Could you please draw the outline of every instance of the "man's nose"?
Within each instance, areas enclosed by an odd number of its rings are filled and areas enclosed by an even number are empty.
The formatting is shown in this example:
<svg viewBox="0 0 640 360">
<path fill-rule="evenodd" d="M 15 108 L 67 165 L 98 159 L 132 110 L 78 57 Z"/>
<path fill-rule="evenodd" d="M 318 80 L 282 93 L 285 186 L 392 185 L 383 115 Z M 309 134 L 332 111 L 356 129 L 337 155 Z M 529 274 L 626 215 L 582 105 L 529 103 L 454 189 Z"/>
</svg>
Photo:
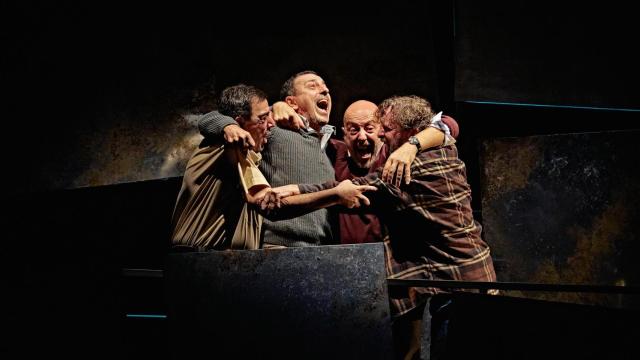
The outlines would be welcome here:
<svg viewBox="0 0 640 360">
<path fill-rule="evenodd" d="M 364 129 L 360 129 L 358 133 L 357 139 L 359 140 L 366 141 L 367 139 L 366 133 L 365 133 Z"/>
<path fill-rule="evenodd" d="M 269 130 L 275 126 L 275 121 L 271 115 L 267 118 L 266 123 L 266 129 Z"/>
<path fill-rule="evenodd" d="M 381 127 L 379 131 L 378 136 L 381 138 L 383 138 L 385 134 L 384 129 Z"/>
</svg>

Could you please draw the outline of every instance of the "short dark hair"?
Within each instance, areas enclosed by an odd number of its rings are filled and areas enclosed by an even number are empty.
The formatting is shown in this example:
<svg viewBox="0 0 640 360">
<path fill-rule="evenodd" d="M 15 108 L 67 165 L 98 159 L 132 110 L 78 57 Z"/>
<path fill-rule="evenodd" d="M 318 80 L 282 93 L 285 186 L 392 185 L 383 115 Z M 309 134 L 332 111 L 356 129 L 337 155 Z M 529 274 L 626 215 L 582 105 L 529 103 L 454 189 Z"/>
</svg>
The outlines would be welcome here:
<svg viewBox="0 0 640 360">
<path fill-rule="evenodd" d="M 386 111 L 390 109 L 393 121 L 404 129 L 413 129 L 422 130 L 429 126 L 434 115 L 431 105 L 426 99 L 413 95 L 408 96 L 394 96 L 385 100 L 378 106 L 378 110 L 376 114 L 378 118 L 384 116 Z"/>
<path fill-rule="evenodd" d="M 295 95 L 294 87 L 294 83 L 295 79 L 303 75 L 310 74 L 318 75 L 315 71 L 307 70 L 303 71 L 302 71 L 295 74 L 285 81 L 280 91 L 280 100 L 284 101 L 287 96 L 290 96 Z"/>
<path fill-rule="evenodd" d="M 228 87 L 223 90 L 220 96 L 218 110 L 221 114 L 235 118 L 238 116 L 247 117 L 251 117 L 251 104 L 253 100 L 261 101 L 267 99 L 267 96 L 265 92 L 253 86 L 242 84 L 232 86 Z"/>
</svg>

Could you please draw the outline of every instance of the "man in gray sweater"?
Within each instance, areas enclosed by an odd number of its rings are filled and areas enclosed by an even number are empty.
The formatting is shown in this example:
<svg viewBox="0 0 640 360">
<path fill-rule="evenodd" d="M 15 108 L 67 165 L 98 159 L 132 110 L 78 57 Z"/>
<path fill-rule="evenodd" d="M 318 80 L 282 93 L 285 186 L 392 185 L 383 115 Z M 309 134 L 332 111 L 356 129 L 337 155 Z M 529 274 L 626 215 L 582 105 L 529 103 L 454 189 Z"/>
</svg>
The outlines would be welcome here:
<svg viewBox="0 0 640 360">
<path fill-rule="evenodd" d="M 323 79 L 313 71 L 303 71 L 292 76 L 284 83 L 280 94 L 281 98 L 305 120 L 306 129 L 290 130 L 276 127 L 272 129 L 266 145 L 262 152 L 263 159 L 260 165 L 260 169 L 272 187 L 276 187 L 291 184 L 316 184 L 335 179 L 334 169 L 325 152 L 326 138 L 323 126 L 328 124 L 331 108 L 331 95 Z M 326 209 L 320 209 L 296 218 L 276 222 L 265 219 L 263 225 L 263 242 L 265 248 L 276 247 L 293 247 L 312 246 L 337 243 L 330 219 L 331 213 Z M 224 136 L 228 142 L 240 139 L 250 142 L 232 118 L 213 112 L 204 116 L 199 123 L 200 132 L 206 137 L 220 138 Z"/>
</svg>

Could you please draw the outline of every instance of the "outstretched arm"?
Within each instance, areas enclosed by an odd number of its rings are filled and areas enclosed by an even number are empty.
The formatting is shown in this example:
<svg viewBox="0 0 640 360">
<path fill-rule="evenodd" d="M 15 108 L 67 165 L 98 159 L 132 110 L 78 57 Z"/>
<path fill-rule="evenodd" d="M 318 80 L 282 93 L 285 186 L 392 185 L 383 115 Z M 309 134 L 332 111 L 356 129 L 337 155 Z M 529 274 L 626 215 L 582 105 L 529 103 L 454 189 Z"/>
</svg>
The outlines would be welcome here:
<svg viewBox="0 0 640 360">
<path fill-rule="evenodd" d="M 259 206 L 259 211 L 266 217 L 271 220 L 278 220 L 287 219 L 303 215 L 315 210 L 335 205 L 341 205 L 347 208 L 356 208 L 361 206 L 361 204 L 370 205 L 369 199 L 363 193 L 367 191 L 375 191 L 376 187 L 368 185 L 354 185 L 349 179 L 341 182 L 334 187 L 320 191 L 284 197 L 272 191 L 267 191 L 261 201 L 253 203 Z"/>
</svg>

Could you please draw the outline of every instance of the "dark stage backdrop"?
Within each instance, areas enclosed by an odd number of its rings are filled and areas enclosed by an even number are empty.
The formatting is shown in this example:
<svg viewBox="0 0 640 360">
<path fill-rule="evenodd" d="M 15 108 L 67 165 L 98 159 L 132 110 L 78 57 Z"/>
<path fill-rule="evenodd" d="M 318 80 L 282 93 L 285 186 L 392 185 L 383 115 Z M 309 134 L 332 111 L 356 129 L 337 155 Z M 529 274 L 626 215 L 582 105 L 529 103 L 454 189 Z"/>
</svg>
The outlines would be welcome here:
<svg viewBox="0 0 640 360">
<path fill-rule="evenodd" d="M 345 107 L 354 100 L 362 98 L 378 101 L 395 94 L 415 94 L 428 97 L 438 106 L 439 101 L 430 18 L 433 13 L 426 2 L 398 1 L 379 8 L 365 7 L 360 11 L 346 10 L 338 4 L 285 5 L 271 2 L 267 5 L 225 4 L 224 8 L 214 3 L 205 6 L 181 5 L 118 5 L 111 3 L 4 4 L 2 13 L 5 45 L 2 73 L 8 101 L 8 132 L 17 144 L 8 149 L 17 152 L 10 167 L 22 175 L 18 187 L 27 190 L 69 188 L 180 176 L 188 158 L 200 139 L 195 127 L 200 116 L 214 107 L 213 100 L 224 87 L 241 82 L 257 85 L 267 91 L 271 102 L 276 100 L 282 83 L 293 73 L 308 69 L 316 70 L 326 79 L 333 96 L 332 124 L 339 125 Z"/>
<path fill-rule="evenodd" d="M 637 14 L 621 1 L 593 2 L 517 1 L 456 1 L 455 15 L 456 19 L 456 68 L 455 95 L 457 101 L 488 101 L 621 108 L 640 108 L 640 97 L 636 87 L 640 78 L 640 56 L 637 51 Z"/>
</svg>

